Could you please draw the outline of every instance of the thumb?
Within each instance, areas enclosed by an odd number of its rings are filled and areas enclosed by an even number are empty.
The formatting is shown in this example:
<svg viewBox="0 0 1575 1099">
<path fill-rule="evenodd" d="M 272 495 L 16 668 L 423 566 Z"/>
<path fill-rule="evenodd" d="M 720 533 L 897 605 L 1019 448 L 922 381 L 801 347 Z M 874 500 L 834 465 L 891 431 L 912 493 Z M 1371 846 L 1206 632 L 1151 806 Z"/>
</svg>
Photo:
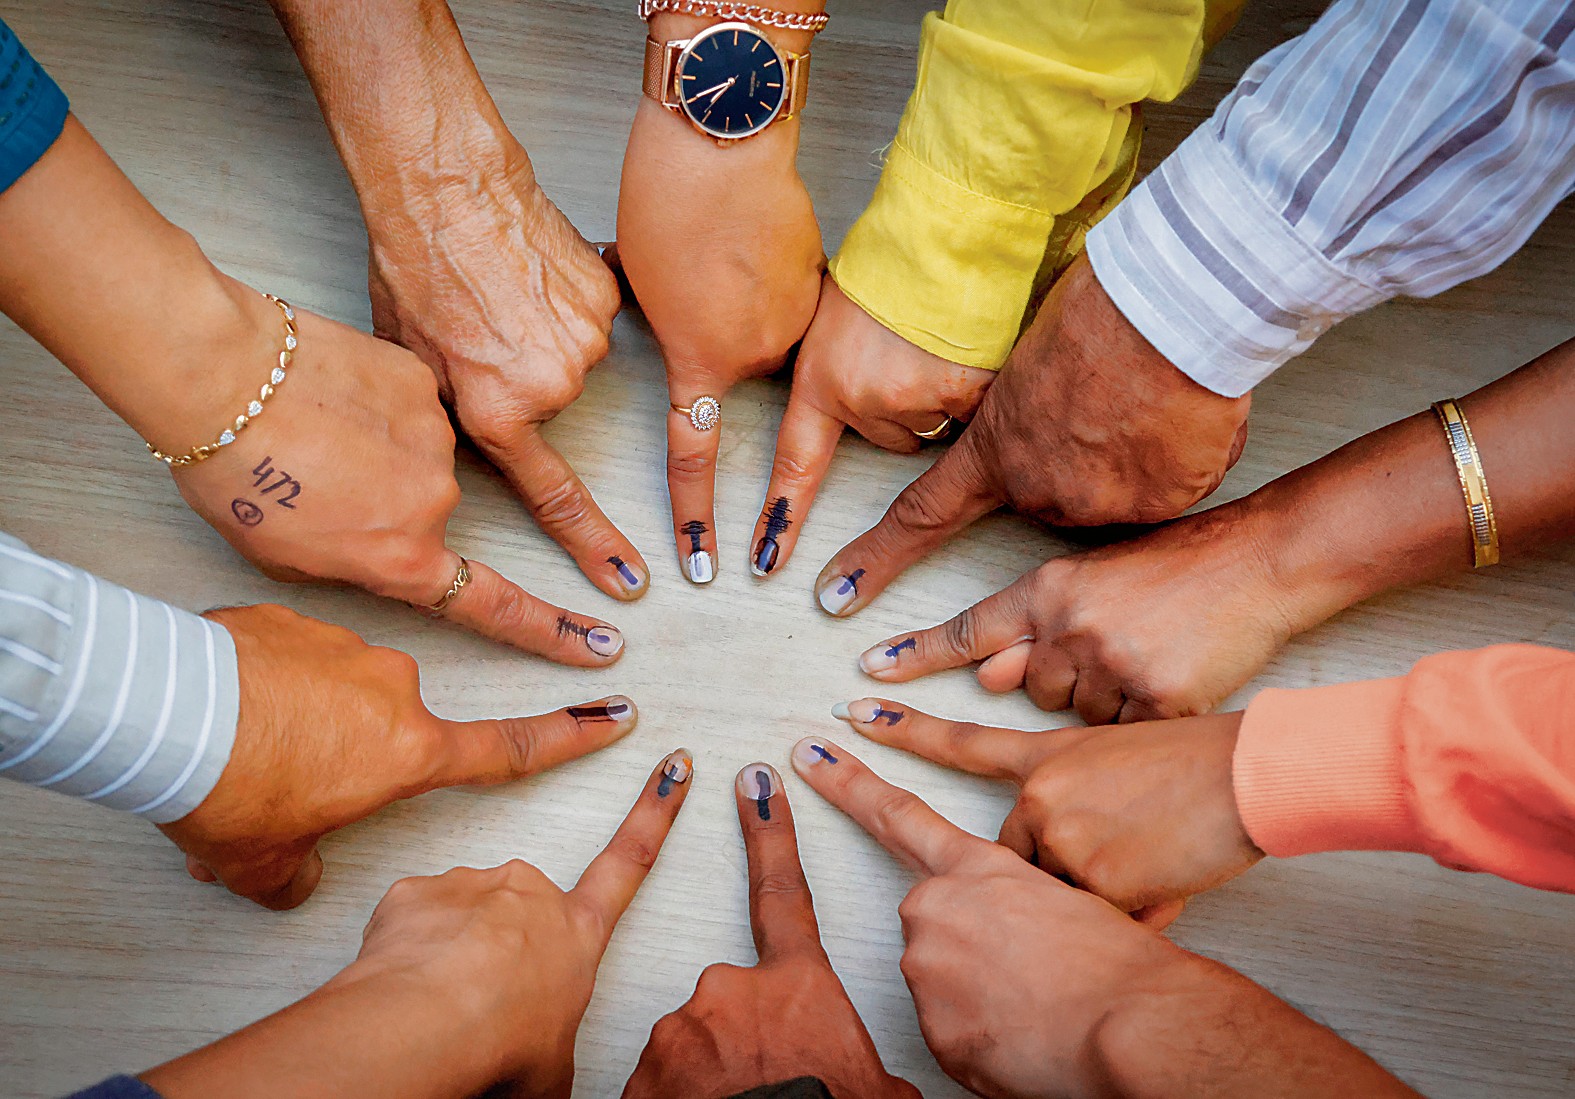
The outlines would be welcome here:
<svg viewBox="0 0 1575 1099">
<path fill-rule="evenodd" d="M 842 618 L 864 607 L 905 570 L 967 526 L 1000 505 L 1001 500 L 984 473 L 985 463 L 977 452 L 978 434 L 971 427 L 956 444 L 894 500 L 878 524 L 840 551 L 822 571 L 816 585 L 817 597 L 825 612 Z"/>
<path fill-rule="evenodd" d="M 456 722 L 440 720 L 439 761 L 426 784 L 427 790 L 457 785 L 486 785 L 502 783 L 535 774 L 604 748 L 620 739 L 634 729 L 639 713 L 631 700 L 618 694 L 591 703 L 569 707 L 538 716 Z"/>
</svg>

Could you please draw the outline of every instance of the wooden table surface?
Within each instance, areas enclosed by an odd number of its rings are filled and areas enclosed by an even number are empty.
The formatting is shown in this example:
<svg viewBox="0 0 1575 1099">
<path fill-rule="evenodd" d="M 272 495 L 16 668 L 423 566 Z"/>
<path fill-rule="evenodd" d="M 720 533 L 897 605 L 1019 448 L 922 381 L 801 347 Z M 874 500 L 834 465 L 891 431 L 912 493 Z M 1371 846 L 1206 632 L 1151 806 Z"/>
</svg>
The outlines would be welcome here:
<svg viewBox="0 0 1575 1099">
<path fill-rule="evenodd" d="M 554 601 L 609 616 L 629 637 L 626 659 L 605 674 L 556 668 L 353 591 L 277 586 L 255 573 L 190 512 L 136 438 L 30 339 L 0 320 L 0 526 L 42 550 L 184 607 L 277 600 L 416 655 L 430 705 L 455 718 L 539 711 L 617 690 L 635 697 L 643 713 L 637 732 L 604 753 L 503 790 L 439 792 L 395 807 L 324 842 L 327 878 L 303 909 L 276 916 L 187 879 L 180 856 L 145 823 L 28 788 L 0 783 L 0 1095 L 45 1096 L 176 1055 L 293 1001 L 350 960 L 371 907 L 396 877 L 525 857 L 568 884 L 610 833 L 652 763 L 678 744 L 695 752 L 698 783 L 662 858 L 613 942 L 579 1040 L 577 1096 L 617 1096 L 656 1018 L 683 1002 L 710 961 L 752 962 L 731 776 L 755 758 L 785 766 L 790 744 L 812 732 L 857 739 L 828 717 L 832 704 L 868 692 L 854 655 L 891 631 L 941 620 L 1067 546 L 1018 518 L 995 516 L 913 570 L 856 621 L 831 621 L 816 610 L 809 586 L 823 560 L 872 521 L 924 463 L 847 440 L 790 568 L 763 586 L 744 567 L 786 390 L 782 382 L 747 383 L 729 400 L 719 485 L 720 577 L 706 590 L 683 582 L 672 553 L 663 467 L 663 373 L 649 332 L 628 316 L 619 320 L 612 353 L 549 433 L 654 567 L 649 597 L 625 608 L 595 592 L 471 451 L 460 453 L 463 494 L 451 541 Z M 1575 900 L 1443 870 L 1420 857 L 1354 853 L 1268 864 L 1193 904 L 1173 933 L 1185 944 L 1238 967 L 1354 1041 L 1419 1089 L 1437 1096 L 1575 1095 Z M 368 328 L 363 231 L 354 199 L 293 55 L 263 1 L 0 0 L 0 13 L 70 93 L 76 112 L 157 205 L 234 275 L 328 315 Z M 1220 497 L 1240 494 L 1369 430 L 1495 378 L 1572 333 L 1575 212 L 1566 204 L 1502 270 L 1432 301 L 1394 303 L 1345 324 L 1257 390 L 1252 441 Z M 623 142 L 638 92 L 641 24 L 613 0 L 461 0 L 454 7 L 480 68 L 551 195 L 591 240 L 611 236 Z M 1502 568 L 1376 599 L 1297 640 L 1243 692 L 1397 674 L 1428 652 L 1522 639 L 1575 648 L 1575 552 L 1567 548 Z M 961 1094 L 926 1053 L 900 972 L 896 904 L 913 880 L 866 837 L 791 776 L 788 781 L 828 951 L 890 1066 L 934 1097 Z M 839 3 L 820 41 L 800 164 L 832 247 L 867 200 L 910 84 L 922 2 Z M 1149 165 L 1204 116 L 1250 60 L 1316 17 L 1307 0 L 1269 0 L 1251 10 L 1180 104 L 1150 113 Z M 866 743 L 864 757 L 968 828 L 993 835 L 1011 800 L 1005 790 Z M 1073 721 L 985 693 L 958 671 L 898 691 L 929 711 L 1027 727 Z"/>
</svg>

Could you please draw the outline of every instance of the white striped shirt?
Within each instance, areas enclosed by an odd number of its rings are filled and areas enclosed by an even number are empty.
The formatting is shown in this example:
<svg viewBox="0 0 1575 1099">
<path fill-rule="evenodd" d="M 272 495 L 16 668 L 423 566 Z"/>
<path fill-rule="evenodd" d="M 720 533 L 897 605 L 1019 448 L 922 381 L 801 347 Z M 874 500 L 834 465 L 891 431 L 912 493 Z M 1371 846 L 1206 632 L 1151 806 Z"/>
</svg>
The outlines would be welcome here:
<svg viewBox="0 0 1575 1099">
<path fill-rule="evenodd" d="M 1217 110 L 1088 237 L 1087 250 L 1097 276 L 1118 307 L 1159 351 L 1197 382 L 1228 397 L 1243 394 L 1339 321 L 1397 295 L 1430 296 L 1494 268 L 1514 252 L 1575 184 L 1575 3 L 1570 0 L 1339 0 L 1310 30 L 1259 58 Z"/>
<path fill-rule="evenodd" d="M 210 793 L 229 759 L 238 717 L 238 676 L 234 644 L 227 631 L 206 619 L 134 593 L 65 564 L 35 554 L 20 542 L 0 533 L 0 775 L 167 822 L 184 817 Z"/>
</svg>

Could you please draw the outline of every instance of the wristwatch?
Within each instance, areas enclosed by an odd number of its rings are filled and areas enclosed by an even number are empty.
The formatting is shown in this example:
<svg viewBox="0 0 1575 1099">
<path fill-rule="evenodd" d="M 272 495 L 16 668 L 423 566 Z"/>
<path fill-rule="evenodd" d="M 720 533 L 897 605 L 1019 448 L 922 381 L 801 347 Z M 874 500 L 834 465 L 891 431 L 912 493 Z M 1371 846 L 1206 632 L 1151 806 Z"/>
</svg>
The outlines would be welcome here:
<svg viewBox="0 0 1575 1099">
<path fill-rule="evenodd" d="M 744 22 L 721 22 L 706 28 L 690 39 L 663 42 L 647 37 L 645 51 L 644 93 L 688 120 L 693 127 L 724 145 L 751 137 L 777 121 L 792 118 L 805 104 L 810 54 L 797 54 L 778 48 L 756 28 Z"/>
</svg>

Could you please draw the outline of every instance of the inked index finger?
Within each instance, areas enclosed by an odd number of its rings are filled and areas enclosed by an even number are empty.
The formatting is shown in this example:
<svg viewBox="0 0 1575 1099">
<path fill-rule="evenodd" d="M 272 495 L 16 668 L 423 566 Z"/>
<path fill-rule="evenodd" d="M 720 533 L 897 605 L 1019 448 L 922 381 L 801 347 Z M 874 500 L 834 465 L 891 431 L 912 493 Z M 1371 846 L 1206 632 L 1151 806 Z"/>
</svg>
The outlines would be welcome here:
<svg viewBox="0 0 1575 1099">
<path fill-rule="evenodd" d="M 886 782 L 840 746 L 822 738 L 808 738 L 796 743 L 791 756 L 795 771 L 830 802 L 853 819 L 891 853 L 930 876 L 949 873 L 970 859 L 995 850 L 997 846 L 952 824 L 913 793 Z"/>
<path fill-rule="evenodd" d="M 758 956 L 762 962 L 794 954 L 810 954 L 824 958 L 813 902 L 800 860 L 793 817 L 780 774 L 766 763 L 753 763 L 740 770 L 735 783 L 735 793 L 748 863 L 751 924 Z"/>
<path fill-rule="evenodd" d="M 863 698 L 835 706 L 832 715 L 846 721 L 868 739 L 902 749 L 947 767 L 981 776 L 1009 781 L 1021 786 L 1044 759 L 1056 750 L 1054 732 L 1031 732 L 942 719 L 897 702 L 880 698 Z"/>
</svg>

